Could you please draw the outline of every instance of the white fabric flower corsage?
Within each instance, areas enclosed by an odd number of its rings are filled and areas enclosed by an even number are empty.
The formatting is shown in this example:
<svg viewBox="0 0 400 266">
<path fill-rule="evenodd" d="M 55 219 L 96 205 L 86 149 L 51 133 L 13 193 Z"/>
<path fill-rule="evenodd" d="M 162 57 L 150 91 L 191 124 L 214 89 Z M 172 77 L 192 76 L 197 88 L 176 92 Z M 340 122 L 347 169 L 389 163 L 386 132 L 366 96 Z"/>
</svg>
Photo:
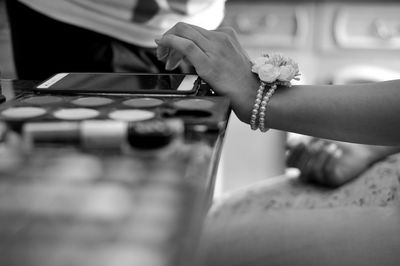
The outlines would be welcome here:
<svg viewBox="0 0 400 266">
<path fill-rule="evenodd" d="M 272 96 L 279 85 L 290 87 L 292 79 L 299 80 L 299 69 L 298 64 L 291 59 L 278 54 L 263 54 L 262 56 L 255 59 L 252 66 L 252 72 L 256 73 L 261 81 L 261 83 L 258 89 L 250 117 L 250 123 L 251 129 L 255 130 L 259 129 L 263 132 L 265 132 L 269 129 L 266 125 L 267 114 L 266 114 L 267 106 Z M 267 86 L 269 90 L 265 90 Z"/>
<path fill-rule="evenodd" d="M 285 57 L 279 54 L 263 54 L 263 56 L 257 58 L 253 61 L 252 72 L 256 73 L 260 79 L 262 81 L 269 84 L 276 83 L 280 85 L 291 86 L 291 80 L 299 80 L 299 76 L 300 76 L 298 64 L 291 59 L 292 58 Z"/>
</svg>

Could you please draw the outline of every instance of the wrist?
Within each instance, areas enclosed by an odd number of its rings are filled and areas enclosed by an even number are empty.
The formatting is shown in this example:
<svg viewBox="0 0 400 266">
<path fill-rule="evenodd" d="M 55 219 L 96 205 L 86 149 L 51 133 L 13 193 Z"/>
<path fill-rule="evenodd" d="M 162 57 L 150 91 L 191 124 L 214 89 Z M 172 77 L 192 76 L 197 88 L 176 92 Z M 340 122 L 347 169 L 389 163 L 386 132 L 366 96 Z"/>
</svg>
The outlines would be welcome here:
<svg viewBox="0 0 400 266">
<path fill-rule="evenodd" d="M 228 96 L 231 100 L 231 105 L 237 117 L 243 122 L 248 124 L 250 123 L 251 113 L 256 95 L 257 93 L 257 89 L 260 85 L 259 79 L 255 74 L 250 72 L 249 78 L 246 78 L 246 82 L 243 82 L 243 85 L 237 85 L 238 90 L 230 90 Z"/>
<path fill-rule="evenodd" d="M 375 163 L 385 158 L 390 155 L 400 152 L 400 147 L 396 146 L 383 146 L 367 145 L 369 146 L 365 146 L 366 151 L 365 152 L 366 157 L 368 162 L 370 165 Z"/>
<path fill-rule="evenodd" d="M 267 122 L 269 118 L 267 115 L 268 106 L 269 102 L 277 89 L 282 86 L 290 88 L 292 79 L 298 80 L 299 72 L 298 65 L 292 59 L 276 54 L 269 55 L 265 53 L 263 56 L 256 59 L 253 63 L 252 72 L 256 73 L 259 79 L 259 86 L 256 92 L 256 95 L 253 101 L 253 106 L 250 113 L 250 125 L 252 130 L 260 129 L 263 132 L 268 131 Z"/>
</svg>

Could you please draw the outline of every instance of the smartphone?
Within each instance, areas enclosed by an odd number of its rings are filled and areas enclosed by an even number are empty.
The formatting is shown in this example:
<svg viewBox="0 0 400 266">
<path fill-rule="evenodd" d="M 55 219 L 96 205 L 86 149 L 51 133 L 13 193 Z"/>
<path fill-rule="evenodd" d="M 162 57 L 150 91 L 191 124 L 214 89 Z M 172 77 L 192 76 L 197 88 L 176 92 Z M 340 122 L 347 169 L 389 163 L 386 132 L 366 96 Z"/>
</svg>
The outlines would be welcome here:
<svg viewBox="0 0 400 266">
<path fill-rule="evenodd" d="M 201 84 L 201 80 L 197 75 L 191 74 L 156 74 L 122 73 L 83 73 L 74 72 L 70 73 L 58 73 L 42 82 L 34 88 L 36 92 L 69 93 L 106 93 L 139 94 L 158 94 L 189 95 L 196 94 Z"/>
</svg>

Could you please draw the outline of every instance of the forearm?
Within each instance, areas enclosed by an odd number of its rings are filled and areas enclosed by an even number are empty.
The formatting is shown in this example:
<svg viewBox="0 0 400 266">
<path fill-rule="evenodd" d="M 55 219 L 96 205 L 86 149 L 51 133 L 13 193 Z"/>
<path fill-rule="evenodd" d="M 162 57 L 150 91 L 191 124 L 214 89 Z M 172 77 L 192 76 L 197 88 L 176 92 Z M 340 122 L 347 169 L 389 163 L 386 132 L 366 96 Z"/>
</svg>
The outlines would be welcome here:
<svg viewBox="0 0 400 266">
<path fill-rule="evenodd" d="M 316 85 L 302 86 L 301 85 L 278 89 L 268 105 L 267 114 L 268 125 L 272 128 L 330 139 L 369 144 L 388 145 L 400 145 L 400 81 L 389 81 L 378 83 L 351 85 L 330 85 L 320 86 Z"/>
<path fill-rule="evenodd" d="M 377 162 L 393 154 L 400 153 L 400 146 L 379 146 L 369 145 L 365 145 L 365 146 L 368 150 L 367 154 L 370 164 Z"/>
<path fill-rule="evenodd" d="M 266 116 L 267 126 L 277 129 L 311 135 L 324 138 L 369 144 L 390 145 L 400 145 L 400 80 L 394 81 L 356 85 L 294 86 L 290 88 L 279 88 L 268 104 Z M 159 59 L 167 57 L 170 62 L 179 62 L 183 57 L 194 65 L 198 74 L 215 89 L 217 93 L 228 96 L 237 115 L 243 122 L 249 123 L 257 89 L 260 83 L 252 71 L 252 64 L 241 46 L 232 30 L 208 31 L 201 28 L 183 23 L 179 23 L 157 40 Z M 176 52 L 169 52 L 171 48 Z"/>
</svg>

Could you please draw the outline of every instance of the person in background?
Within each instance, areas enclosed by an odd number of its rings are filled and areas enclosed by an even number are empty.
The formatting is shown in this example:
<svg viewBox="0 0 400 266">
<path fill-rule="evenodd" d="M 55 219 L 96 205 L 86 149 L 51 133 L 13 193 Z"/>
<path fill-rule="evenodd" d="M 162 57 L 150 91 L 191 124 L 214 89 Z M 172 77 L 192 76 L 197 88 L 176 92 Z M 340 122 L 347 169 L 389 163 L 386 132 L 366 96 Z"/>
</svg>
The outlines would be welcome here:
<svg viewBox="0 0 400 266">
<path fill-rule="evenodd" d="M 153 40 L 175 24 L 180 21 L 191 23 L 211 30 L 217 28 L 223 20 L 224 14 L 225 0 L 169 0 L 165 1 L 147 0 L 130 1 L 126 0 L 113 1 L 103 0 L 94 1 L 88 0 L 77 1 L 69 0 L 7 0 L 6 4 L 10 22 L 12 45 L 17 77 L 23 79 L 42 80 L 58 72 L 144 72 L 153 73 L 166 72 L 164 64 L 157 60 L 155 53 L 155 44 Z M 173 72 L 191 72 L 193 68 L 183 63 L 178 67 L 172 66 L 167 62 L 168 68 L 174 68 Z"/>
</svg>

